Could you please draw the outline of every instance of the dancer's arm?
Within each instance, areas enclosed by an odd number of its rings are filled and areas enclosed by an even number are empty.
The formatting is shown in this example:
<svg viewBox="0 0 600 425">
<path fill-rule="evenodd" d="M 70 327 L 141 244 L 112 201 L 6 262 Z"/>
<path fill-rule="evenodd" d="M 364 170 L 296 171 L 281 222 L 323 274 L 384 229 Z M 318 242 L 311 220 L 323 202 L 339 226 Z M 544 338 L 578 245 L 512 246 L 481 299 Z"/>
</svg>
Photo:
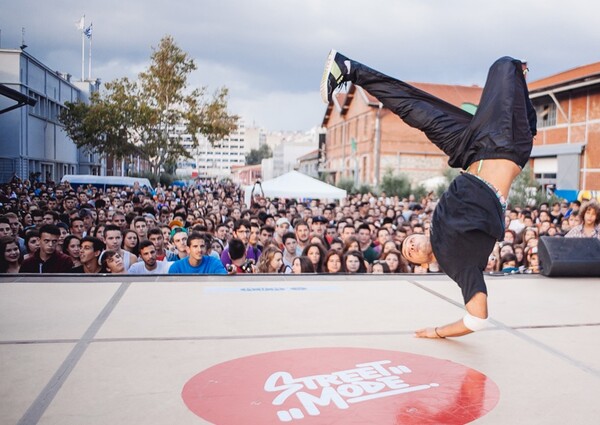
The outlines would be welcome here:
<svg viewBox="0 0 600 425">
<path fill-rule="evenodd" d="M 466 327 L 463 318 L 455 322 L 438 327 L 431 327 L 420 329 L 415 332 L 415 337 L 437 339 L 435 338 L 458 337 L 474 332 L 472 330 Z M 487 295 L 482 292 L 478 292 L 472 297 L 466 305 L 466 309 L 468 313 L 476 318 L 485 319 L 488 317 L 487 304 Z"/>
</svg>

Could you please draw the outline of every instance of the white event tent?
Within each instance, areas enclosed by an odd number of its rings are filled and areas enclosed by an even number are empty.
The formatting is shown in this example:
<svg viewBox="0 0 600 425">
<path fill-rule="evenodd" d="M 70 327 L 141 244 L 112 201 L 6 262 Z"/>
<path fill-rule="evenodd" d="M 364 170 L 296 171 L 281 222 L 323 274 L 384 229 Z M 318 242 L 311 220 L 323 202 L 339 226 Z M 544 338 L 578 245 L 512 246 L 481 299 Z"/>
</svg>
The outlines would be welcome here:
<svg viewBox="0 0 600 425">
<path fill-rule="evenodd" d="M 262 189 L 264 196 L 272 199 L 276 197 L 298 199 L 304 198 L 319 199 L 344 199 L 347 195 L 346 191 L 296 171 L 291 171 L 287 173 L 270 180 L 262 182 Z M 259 185 L 245 186 L 245 200 L 247 205 L 249 205 L 251 193 L 254 187 L 254 195 L 259 195 L 261 192 Z"/>
</svg>

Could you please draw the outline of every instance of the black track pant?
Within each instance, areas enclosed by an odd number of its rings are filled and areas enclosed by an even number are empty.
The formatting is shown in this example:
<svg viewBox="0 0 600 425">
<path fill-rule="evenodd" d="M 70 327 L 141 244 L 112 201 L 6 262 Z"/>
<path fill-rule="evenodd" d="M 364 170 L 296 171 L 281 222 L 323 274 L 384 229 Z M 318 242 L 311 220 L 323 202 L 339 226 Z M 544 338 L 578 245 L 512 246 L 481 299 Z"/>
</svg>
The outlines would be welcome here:
<svg viewBox="0 0 600 425">
<path fill-rule="evenodd" d="M 474 116 L 464 110 L 406 83 L 374 70 L 358 62 L 351 61 L 349 79 L 355 84 L 361 86 L 409 125 L 422 130 L 432 142 L 449 156 L 449 166 L 464 169 L 477 160 L 499 158 L 510 159 L 522 168 L 529 159 L 536 126 L 535 112 L 529 100 L 527 88 L 523 74 L 521 62 L 509 57 L 504 57 L 499 59 L 491 66 L 477 111 Z"/>
</svg>

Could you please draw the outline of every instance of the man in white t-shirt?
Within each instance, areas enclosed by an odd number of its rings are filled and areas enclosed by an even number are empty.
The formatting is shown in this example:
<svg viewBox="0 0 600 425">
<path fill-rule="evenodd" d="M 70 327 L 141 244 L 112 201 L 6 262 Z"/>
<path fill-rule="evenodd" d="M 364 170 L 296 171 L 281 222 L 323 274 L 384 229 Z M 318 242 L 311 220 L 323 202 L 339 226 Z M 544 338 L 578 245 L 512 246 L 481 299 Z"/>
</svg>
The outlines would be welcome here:
<svg viewBox="0 0 600 425">
<path fill-rule="evenodd" d="M 152 242 L 148 240 L 143 240 L 140 245 L 140 257 L 143 261 L 132 264 L 128 271 L 131 274 L 168 274 L 169 269 L 173 262 L 163 261 L 157 261 L 157 252 L 156 248 Z"/>
</svg>

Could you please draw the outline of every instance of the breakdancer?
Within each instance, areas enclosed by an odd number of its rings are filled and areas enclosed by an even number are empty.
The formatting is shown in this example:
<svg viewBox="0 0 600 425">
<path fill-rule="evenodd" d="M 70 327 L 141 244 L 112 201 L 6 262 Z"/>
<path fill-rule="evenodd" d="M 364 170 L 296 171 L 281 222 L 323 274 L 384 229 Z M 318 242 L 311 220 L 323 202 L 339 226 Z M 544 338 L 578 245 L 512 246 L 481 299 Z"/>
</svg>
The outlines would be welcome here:
<svg viewBox="0 0 600 425">
<path fill-rule="evenodd" d="M 474 115 L 410 85 L 381 73 L 332 50 L 328 57 L 321 85 L 321 95 L 326 103 L 331 101 L 334 90 L 347 81 L 362 87 L 409 125 L 423 131 L 429 139 L 449 157 L 448 165 L 463 170 L 440 198 L 432 219 L 431 237 L 415 233 L 405 239 L 402 246 L 402 254 L 414 264 L 424 264 L 437 260 L 443 271 L 453 279 L 461 289 L 467 312 L 463 319 L 443 326 L 416 330 L 416 336 L 426 338 L 458 337 L 488 327 L 487 288 L 482 274 L 496 241 L 503 239 L 506 201 L 512 182 L 529 160 L 536 129 L 536 115 L 530 100 L 524 76 L 527 70 L 526 63 L 509 57 L 500 58 L 491 66 L 477 111 Z"/>
</svg>

